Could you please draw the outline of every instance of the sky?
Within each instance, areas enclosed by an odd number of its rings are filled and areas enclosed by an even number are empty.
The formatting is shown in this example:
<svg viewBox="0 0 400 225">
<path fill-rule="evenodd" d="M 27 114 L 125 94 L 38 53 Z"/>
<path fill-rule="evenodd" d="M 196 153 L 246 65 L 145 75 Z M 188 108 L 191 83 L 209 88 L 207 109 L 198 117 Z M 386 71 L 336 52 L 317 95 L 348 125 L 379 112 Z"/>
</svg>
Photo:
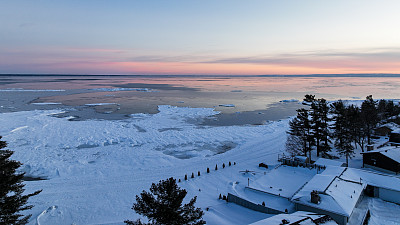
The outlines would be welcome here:
<svg viewBox="0 0 400 225">
<path fill-rule="evenodd" d="M 380 73 L 400 73 L 400 0 L 304 0 L 300 1 L 278 0 L 273 1 L 267 0 L 180 0 L 111 1 L 99 0 L 66 0 L 62 1 L 44 0 L 0 0 L 0 74 L 121 74 L 216 75 L 313 74 Z"/>
</svg>

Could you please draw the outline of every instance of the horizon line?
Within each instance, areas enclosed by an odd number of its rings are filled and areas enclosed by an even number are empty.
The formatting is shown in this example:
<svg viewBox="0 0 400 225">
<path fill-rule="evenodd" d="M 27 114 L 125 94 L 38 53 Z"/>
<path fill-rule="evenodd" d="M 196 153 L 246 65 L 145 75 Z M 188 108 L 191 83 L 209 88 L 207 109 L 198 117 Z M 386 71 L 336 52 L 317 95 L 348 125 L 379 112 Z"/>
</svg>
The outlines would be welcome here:
<svg viewBox="0 0 400 225">
<path fill-rule="evenodd" d="M 64 74 L 48 73 L 44 74 L 36 73 L 31 74 L 27 73 L 0 73 L 0 76 L 119 76 L 142 77 L 200 77 L 400 77 L 400 74 L 394 73 L 354 73 L 332 74 L 272 74 L 256 75 L 252 74 L 244 75 L 246 74 L 239 75 L 219 74 L 221 75 L 211 74 L 152 74 Z"/>
</svg>

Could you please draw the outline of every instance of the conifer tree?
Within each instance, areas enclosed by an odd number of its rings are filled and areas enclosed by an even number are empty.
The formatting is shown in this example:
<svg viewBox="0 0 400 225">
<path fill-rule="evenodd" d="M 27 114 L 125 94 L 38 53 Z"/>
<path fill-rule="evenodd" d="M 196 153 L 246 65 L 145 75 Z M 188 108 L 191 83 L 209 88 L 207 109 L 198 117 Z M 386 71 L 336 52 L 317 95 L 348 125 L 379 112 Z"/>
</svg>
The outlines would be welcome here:
<svg viewBox="0 0 400 225">
<path fill-rule="evenodd" d="M 7 145 L 6 141 L 0 141 L 0 224 L 5 225 L 17 224 L 18 225 L 26 224 L 31 216 L 31 215 L 24 216 L 19 212 L 30 209 L 34 206 L 30 205 L 26 205 L 29 198 L 38 194 L 42 191 L 41 190 L 27 195 L 23 195 L 24 189 L 23 179 L 24 173 L 16 173 L 16 169 L 18 169 L 22 164 L 17 161 L 9 159 L 12 155 L 14 151 L 7 150 L 3 150 Z M 0 139 L 2 138 L 0 135 Z"/>
<path fill-rule="evenodd" d="M 319 99 L 319 112 L 321 122 L 321 126 L 322 142 L 320 147 L 320 151 L 324 153 L 330 152 L 331 150 L 330 142 L 331 144 L 331 142 L 329 138 L 331 136 L 329 127 L 329 123 L 331 120 L 331 118 L 329 116 L 329 111 L 330 109 L 328 104 L 326 100 L 322 98 L 323 99 Z"/>
<path fill-rule="evenodd" d="M 303 108 L 297 110 L 297 116 L 290 121 L 289 124 L 290 128 L 288 132 L 289 136 L 286 143 L 287 151 L 292 152 L 297 150 L 302 152 L 306 157 L 308 152 L 311 160 L 311 153 L 312 147 L 314 143 L 314 139 L 311 130 L 312 132 L 311 122 L 309 118 L 309 114 L 307 110 Z"/>
<path fill-rule="evenodd" d="M 354 146 L 350 143 L 352 143 L 351 134 L 351 124 L 347 117 L 347 112 L 346 108 L 341 100 L 333 103 L 332 106 L 332 112 L 334 115 L 333 135 L 335 138 L 334 146 L 339 154 L 346 156 L 346 162 L 348 166 L 348 159 L 354 157 Z"/>
<path fill-rule="evenodd" d="M 206 223 L 202 220 L 203 212 L 200 208 L 196 208 L 194 205 L 196 201 L 196 197 L 192 198 L 187 204 L 182 205 L 182 202 L 188 192 L 184 189 L 180 189 L 176 183 L 176 181 L 172 177 L 166 180 L 162 180 L 157 184 L 153 183 L 150 189 L 150 192 L 144 191 L 138 196 L 136 196 L 136 202 L 132 208 L 135 212 L 148 218 L 149 222 L 147 224 L 168 225 L 201 225 Z M 126 220 L 125 223 L 131 225 L 146 224 L 139 220 L 135 221 Z"/>
<path fill-rule="evenodd" d="M 306 94 L 304 99 L 303 100 L 304 102 L 311 103 L 315 101 L 315 95 L 307 94 Z"/>
<path fill-rule="evenodd" d="M 368 144 L 371 144 L 371 141 L 372 129 L 375 128 L 379 120 L 378 119 L 378 115 L 376 107 L 376 101 L 373 100 L 372 95 L 368 95 L 370 96 L 367 96 L 365 101 L 364 101 L 361 106 L 361 110 L 364 126 L 365 124 L 365 128 L 364 130 L 367 137 Z"/>
<path fill-rule="evenodd" d="M 311 120 L 312 134 L 315 141 L 315 144 L 317 152 L 317 157 L 322 152 L 328 152 L 331 150 L 329 137 L 329 128 L 328 123 L 330 120 L 328 116 L 329 110 L 328 104 L 327 103 L 325 99 L 321 98 L 322 99 L 313 100 L 311 104 L 311 111 L 310 109 Z"/>
<path fill-rule="evenodd" d="M 363 153 L 366 136 L 365 128 L 361 114 L 360 108 L 354 105 L 351 105 L 347 107 L 346 108 L 347 113 L 346 114 L 349 121 L 351 125 L 350 128 L 350 134 L 351 138 L 355 143 L 355 149 L 357 144 L 359 145 Z"/>
</svg>

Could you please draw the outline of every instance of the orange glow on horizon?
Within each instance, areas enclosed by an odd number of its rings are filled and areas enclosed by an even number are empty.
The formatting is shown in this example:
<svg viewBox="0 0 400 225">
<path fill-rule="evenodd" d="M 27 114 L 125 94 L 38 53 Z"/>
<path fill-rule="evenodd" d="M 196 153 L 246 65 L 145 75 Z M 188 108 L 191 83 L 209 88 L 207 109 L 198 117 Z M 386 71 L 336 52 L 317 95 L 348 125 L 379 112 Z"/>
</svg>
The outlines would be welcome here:
<svg viewBox="0 0 400 225">
<path fill-rule="evenodd" d="M 274 65 L 231 63 L 197 63 L 175 62 L 89 62 L 76 62 L 53 64 L 42 69 L 64 73 L 71 70 L 74 73 L 109 74 L 150 74 L 183 75 L 187 74 L 210 75 L 254 75 L 275 74 L 279 75 L 288 74 L 334 74 L 357 73 L 398 73 L 400 70 L 400 63 L 368 63 L 348 60 L 343 62 L 318 62 L 290 65 Z"/>
</svg>

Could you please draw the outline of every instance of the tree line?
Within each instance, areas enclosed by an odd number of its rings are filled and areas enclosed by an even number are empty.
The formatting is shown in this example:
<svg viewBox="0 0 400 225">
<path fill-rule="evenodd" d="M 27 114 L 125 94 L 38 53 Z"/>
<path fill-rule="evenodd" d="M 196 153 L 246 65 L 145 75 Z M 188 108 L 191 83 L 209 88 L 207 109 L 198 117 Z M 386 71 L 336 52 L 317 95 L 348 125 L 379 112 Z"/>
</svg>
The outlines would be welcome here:
<svg viewBox="0 0 400 225">
<path fill-rule="evenodd" d="M 289 123 L 289 129 L 286 144 L 287 151 L 292 155 L 301 155 L 308 156 L 311 160 L 311 152 L 316 149 L 317 157 L 321 155 L 331 159 L 332 143 L 339 155 L 346 156 L 346 162 L 348 165 L 348 159 L 353 157 L 355 148 L 360 147 L 363 152 L 366 144 L 371 144 L 372 131 L 381 121 L 386 121 L 392 117 L 400 114 L 400 105 L 395 103 L 391 100 L 382 99 L 376 102 L 371 95 L 367 96 L 360 107 L 353 104 L 347 105 L 341 99 L 332 103 L 328 103 L 324 98 L 316 99 L 314 95 L 306 94 L 304 100 L 304 104 L 309 105 L 309 108 L 301 108 L 297 110 L 297 116 L 292 119 Z"/>
</svg>

